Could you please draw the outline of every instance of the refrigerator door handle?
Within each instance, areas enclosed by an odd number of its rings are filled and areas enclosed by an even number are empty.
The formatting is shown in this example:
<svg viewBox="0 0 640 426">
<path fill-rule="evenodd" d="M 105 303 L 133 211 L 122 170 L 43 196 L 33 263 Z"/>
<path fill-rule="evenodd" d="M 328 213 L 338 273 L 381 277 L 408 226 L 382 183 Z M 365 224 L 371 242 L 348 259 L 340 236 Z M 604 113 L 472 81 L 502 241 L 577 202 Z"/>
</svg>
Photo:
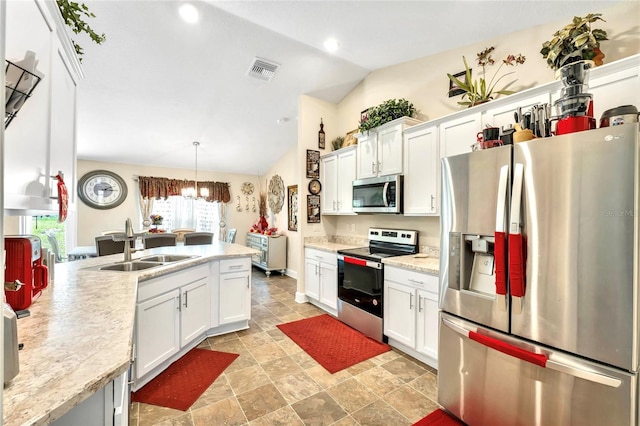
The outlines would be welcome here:
<svg viewBox="0 0 640 426">
<path fill-rule="evenodd" d="M 508 355 L 530 363 L 576 377 L 591 381 L 599 384 L 615 388 L 619 387 L 622 383 L 622 380 L 596 372 L 561 363 L 549 358 L 547 355 L 533 352 L 512 345 L 496 338 L 491 337 L 463 327 L 443 318 L 442 323 L 460 335 L 488 347 Z"/>
<path fill-rule="evenodd" d="M 521 219 L 522 197 L 524 165 L 520 163 L 516 163 L 514 169 L 513 183 L 510 214 L 509 237 L 508 241 L 509 247 L 509 276 L 510 288 L 512 299 L 512 310 L 514 314 L 519 314 L 522 312 L 523 298 L 525 294 L 525 255 L 524 240 L 521 231 Z"/>
<path fill-rule="evenodd" d="M 495 286 L 498 303 L 498 307 L 501 311 L 506 312 L 507 306 L 506 259 L 506 236 L 505 221 L 507 193 L 507 188 L 509 176 L 509 165 L 504 165 L 500 170 L 498 185 L 498 195 L 496 209 L 496 228 L 494 236 L 495 279 Z"/>
</svg>

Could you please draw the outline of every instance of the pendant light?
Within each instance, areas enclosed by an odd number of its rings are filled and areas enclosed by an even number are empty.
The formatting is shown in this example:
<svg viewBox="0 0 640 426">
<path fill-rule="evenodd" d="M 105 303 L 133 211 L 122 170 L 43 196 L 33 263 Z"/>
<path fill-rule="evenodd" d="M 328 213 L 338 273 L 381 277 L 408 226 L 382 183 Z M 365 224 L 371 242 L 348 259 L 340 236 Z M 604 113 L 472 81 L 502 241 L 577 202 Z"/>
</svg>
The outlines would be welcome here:
<svg viewBox="0 0 640 426">
<path fill-rule="evenodd" d="M 193 144 L 195 148 L 195 187 L 182 188 L 182 196 L 186 198 L 193 198 L 208 197 L 209 193 L 208 188 L 201 188 L 199 193 L 198 190 L 198 146 L 201 144 L 197 141 L 194 141 Z"/>
</svg>

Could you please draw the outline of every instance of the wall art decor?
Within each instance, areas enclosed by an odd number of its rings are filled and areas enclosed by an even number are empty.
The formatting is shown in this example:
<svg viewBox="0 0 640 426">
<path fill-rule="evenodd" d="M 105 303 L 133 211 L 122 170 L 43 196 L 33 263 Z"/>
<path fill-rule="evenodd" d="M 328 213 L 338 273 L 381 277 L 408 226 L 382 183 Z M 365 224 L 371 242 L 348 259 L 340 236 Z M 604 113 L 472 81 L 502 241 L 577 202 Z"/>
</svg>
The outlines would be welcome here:
<svg viewBox="0 0 640 426">
<path fill-rule="evenodd" d="M 318 133 L 318 148 L 321 149 L 325 149 L 325 135 L 324 126 L 322 118 L 321 117 L 320 128 L 320 129 Z"/>
<path fill-rule="evenodd" d="M 448 97 L 451 97 L 459 95 L 464 93 L 465 91 L 456 85 L 453 81 L 449 80 L 449 86 Z M 459 79 L 464 78 L 466 83 L 466 71 L 462 71 L 460 72 L 452 75 L 454 77 Z M 471 69 L 469 69 L 469 70 L 471 74 Z"/>
<path fill-rule="evenodd" d="M 307 223 L 320 223 L 320 195 L 307 195 Z"/>
<path fill-rule="evenodd" d="M 306 167 L 306 178 L 320 178 L 320 151 L 311 150 L 307 150 Z"/>
<path fill-rule="evenodd" d="M 298 185 L 287 186 L 288 212 L 288 231 L 298 231 Z"/>
</svg>

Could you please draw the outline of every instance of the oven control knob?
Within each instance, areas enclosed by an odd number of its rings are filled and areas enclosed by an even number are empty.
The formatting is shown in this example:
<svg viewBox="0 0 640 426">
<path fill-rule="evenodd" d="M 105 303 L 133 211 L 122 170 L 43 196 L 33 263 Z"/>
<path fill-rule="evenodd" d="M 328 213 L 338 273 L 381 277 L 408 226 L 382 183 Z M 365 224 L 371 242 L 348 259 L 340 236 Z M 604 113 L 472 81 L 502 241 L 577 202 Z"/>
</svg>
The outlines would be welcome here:
<svg viewBox="0 0 640 426">
<path fill-rule="evenodd" d="M 374 306 L 377 306 L 378 304 L 378 302 L 375 298 L 372 302 Z"/>
</svg>

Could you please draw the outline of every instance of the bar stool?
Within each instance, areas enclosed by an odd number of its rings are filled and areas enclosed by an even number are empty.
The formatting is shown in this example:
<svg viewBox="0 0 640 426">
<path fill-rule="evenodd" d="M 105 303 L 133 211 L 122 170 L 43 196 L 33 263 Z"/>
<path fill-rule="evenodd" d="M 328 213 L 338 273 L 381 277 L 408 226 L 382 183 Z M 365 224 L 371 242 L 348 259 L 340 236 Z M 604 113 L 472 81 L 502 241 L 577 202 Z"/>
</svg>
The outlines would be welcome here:
<svg viewBox="0 0 640 426">
<path fill-rule="evenodd" d="M 214 234 L 210 232 L 191 232 L 193 233 L 188 233 L 184 235 L 185 245 L 203 245 L 212 243 Z"/>
</svg>

